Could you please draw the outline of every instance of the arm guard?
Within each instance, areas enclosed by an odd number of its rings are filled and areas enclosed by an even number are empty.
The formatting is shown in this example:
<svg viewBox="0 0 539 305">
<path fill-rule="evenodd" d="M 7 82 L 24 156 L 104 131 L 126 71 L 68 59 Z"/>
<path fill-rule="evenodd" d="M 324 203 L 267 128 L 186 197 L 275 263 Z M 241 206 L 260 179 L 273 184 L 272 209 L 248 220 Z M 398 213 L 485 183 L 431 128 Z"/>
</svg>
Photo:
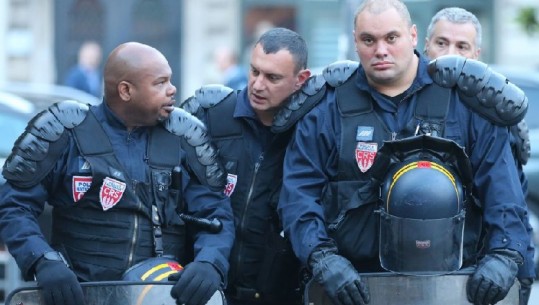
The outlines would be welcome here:
<svg viewBox="0 0 539 305">
<path fill-rule="evenodd" d="M 216 105 L 227 98 L 231 94 L 235 91 L 228 87 L 221 85 L 216 84 L 214 85 L 206 85 L 202 87 L 195 91 L 195 95 L 187 99 L 179 105 L 181 108 L 190 113 L 195 115 L 203 109 L 207 109 L 212 107 Z"/>
<path fill-rule="evenodd" d="M 428 72 L 435 83 L 443 87 L 450 88 L 455 87 L 462 101 L 472 109 L 486 118 L 493 123 L 502 126 L 508 126 L 516 124 L 523 119 L 527 111 L 528 105 L 528 99 L 522 90 L 512 83 L 504 76 L 494 71 L 482 62 L 458 56 L 449 55 L 440 57 L 430 62 L 428 68 Z"/>
<path fill-rule="evenodd" d="M 226 173 L 224 167 L 220 162 L 218 158 L 218 151 L 211 143 L 204 124 L 198 119 L 183 109 L 179 108 L 175 108 L 164 125 L 167 130 L 176 135 L 183 137 L 188 145 L 188 147 L 183 147 L 186 151 L 189 162 L 189 166 L 200 181 L 202 183 L 209 186 L 213 191 L 222 191 L 226 184 Z"/>
<path fill-rule="evenodd" d="M 516 125 L 511 126 L 510 130 L 514 137 L 515 141 L 512 145 L 513 152 L 516 158 L 522 165 L 526 165 L 529 158 L 531 154 L 531 145 L 529 137 L 529 129 L 524 119 Z"/>
<path fill-rule="evenodd" d="M 315 75 L 309 78 L 304 84 L 301 89 L 292 94 L 284 105 L 275 116 L 272 125 L 272 131 L 278 133 L 286 131 L 317 105 L 321 100 L 325 94 L 326 90 L 326 84 L 335 87 L 339 86 L 350 78 L 352 74 L 356 71 L 359 63 L 351 61 L 338 61 L 325 68 L 322 75 Z"/>
<path fill-rule="evenodd" d="M 89 106 L 75 101 L 68 100 L 57 103 L 36 115 L 29 123 L 24 133 L 19 137 L 15 143 L 11 154 L 4 165 L 2 173 L 7 180 L 16 185 L 22 187 L 30 187 L 36 185 L 47 175 L 64 151 L 68 143 L 68 137 L 64 130 L 73 128 L 78 125 L 83 121 L 87 114 Z"/>
</svg>

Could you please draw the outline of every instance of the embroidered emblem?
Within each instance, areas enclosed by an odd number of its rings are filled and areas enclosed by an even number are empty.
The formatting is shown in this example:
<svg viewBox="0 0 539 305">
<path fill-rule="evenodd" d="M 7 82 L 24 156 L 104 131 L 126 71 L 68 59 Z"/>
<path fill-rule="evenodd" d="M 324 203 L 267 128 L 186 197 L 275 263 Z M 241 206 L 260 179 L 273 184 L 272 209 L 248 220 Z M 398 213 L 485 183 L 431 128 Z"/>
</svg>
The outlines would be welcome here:
<svg viewBox="0 0 539 305">
<path fill-rule="evenodd" d="M 429 240 L 419 241 L 421 240 L 416 240 L 416 248 L 421 249 L 426 249 L 430 248 L 431 244 L 431 241 Z"/>
<path fill-rule="evenodd" d="M 100 202 L 104 211 L 108 210 L 114 206 L 119 202 L 123 195 L 125 191 L 126 187 L 126 183 L 113 179 L 109 177 L 106 177 L 103 182 L 103 184 L 101 187 L 99 196 Z"/>
<path fill-rule="evenodd" d="M 72 188 L 73 198 L 74 202 L 78 202 L 89 189 L 91 185 L 92 181 L 92 177 L 90 176 L 73 176 L 72 181 Z"/>
<path fill-rule="evenodd" d="M 81 156 L 79 156 L 78 159 L 78 164 L 79 172 L 82 173 L 91 173 L 91 166 L 89 162 Z"/>
<path fill-rule="evenodd" d="M 237 183 L 237 175 L 231 174 L 229 173 L 227 176 L 227 184 L 225 188 L 224 193 L 226 196 L 230 197 L 234 191 L 235 187 Z"/>
<path fill-rule="evenodd" d="M 374 127 L 368 126 L 359 126 L 357 127 L 356 136 L 356 141 L 359 142 L 372 141 L 373 137 Z"/>
<path fill-rule="evenodd" d="M 372 143 L 358 142 L 356 147 L 355 154 L 356 161 L 359 168 L 361 172 L 365 173 L 366 171 L 370 169 L 373 164 L 377 151 L 378 143 Z"/>
</svg>

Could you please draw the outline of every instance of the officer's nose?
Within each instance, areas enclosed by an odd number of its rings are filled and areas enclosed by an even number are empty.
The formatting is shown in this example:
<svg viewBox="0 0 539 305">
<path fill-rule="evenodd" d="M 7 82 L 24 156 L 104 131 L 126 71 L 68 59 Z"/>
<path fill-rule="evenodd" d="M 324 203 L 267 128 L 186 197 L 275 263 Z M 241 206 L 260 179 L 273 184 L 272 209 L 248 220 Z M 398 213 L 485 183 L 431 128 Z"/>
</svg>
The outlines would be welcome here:
<svg viewBox="0 0 539 305">
<path fill-rule="evenodd" d="M 258 75 L 260 76 L 253 77 L 252 84 L 252 88 L 256 91 L 260 91 L 264 89 L 265 87 L 264 78 L 262 75 Z"/>
<path fill-rule="evenodd" d="M 169 86 L 168 93 L 169 93 L 168 95 L 172 96 L 176 94 L 177 90 L 177 89 L 171 82 L 170 84 L 170 88 Z"/>
</svg>

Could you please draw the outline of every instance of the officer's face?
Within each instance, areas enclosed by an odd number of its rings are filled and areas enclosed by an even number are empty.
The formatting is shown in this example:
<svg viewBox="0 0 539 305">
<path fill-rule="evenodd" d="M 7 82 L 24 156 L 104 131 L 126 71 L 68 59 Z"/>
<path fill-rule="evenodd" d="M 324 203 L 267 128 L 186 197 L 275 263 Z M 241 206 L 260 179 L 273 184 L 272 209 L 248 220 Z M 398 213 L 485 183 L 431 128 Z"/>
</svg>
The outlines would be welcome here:
<svg viewBox="0 0 539 305">
<path fill-rule="evenodd" d="M 481 50 L 476 45 L 476 41 L 477 33 L 472 23 L 453 23 L 447 20 L 441 19 L 433 27 L 432 37 L 426 39 L 425 46 L 426 55 L 432 59 L 436 58 L 443 55 L 458 55 L 473 59 L 478 59 Z"/>
<path fill-rule="evenodd" d="M 157 124 L 157 122 L 167 119 L 172 111 L 175 102 L 174 97 L 176 90 L 175 86 L 171 82 L 171 78 L 172 74 L 171 69 L 166 59 L 162 55 L 152 58 L 141 65 L 141 69 L 138 71 L 139 75 L 133 83 L 132 94 L 131 116 L 139 121 L 139 126 L 149 126 Z"/>
<path fill-rule="evenodd" d="M 367 9 L 363 11 L 357 16 L 355 26 L 354 35 L 356 50 L 370 84 L 377 89 L 395 87 L 404 87 L 401 92 L 408 88 L 405 83 L 411 83 L 416 73 L 417 56 L 413 53 L 417 43 L 417 31 L 415 25 L 410 26 L 408 22 L 393 7 L 384 11 L 377 13 L 372 13 Z"/>
<path fill-rule="evenodd" d="M 276 53 L 266 54 L 259 43 L 253 50 L 251 58 L 248 87 L 248 94 L 251 105 L 261 121 L 266 125 L 271 125 L 274 115 L 288 96 L 301 87 L 303 83 L 310 74 L 307 69 L 296 72 L 296 66 L 291 53 L 287 50 L 281 50 Z"/>
</svg>

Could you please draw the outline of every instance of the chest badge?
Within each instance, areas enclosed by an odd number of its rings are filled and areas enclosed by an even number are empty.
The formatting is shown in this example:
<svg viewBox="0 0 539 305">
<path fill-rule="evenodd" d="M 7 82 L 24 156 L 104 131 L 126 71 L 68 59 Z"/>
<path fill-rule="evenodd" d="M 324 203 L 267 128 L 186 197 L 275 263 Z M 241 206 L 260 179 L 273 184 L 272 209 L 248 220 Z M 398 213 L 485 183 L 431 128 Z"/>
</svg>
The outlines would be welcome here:
<svg viewBox="0 0 539 305">
<path fill-rule="evenodd" d="M 378 149 L 378 143 L 372 143 L 358 142 L 356 147 L 355 154 L 355 158 L 360 171 L 364 173 L 370 169 L 374 162 L 375 157 Z"/>
<path fill-rule="evenodd" d="M 72 188 L 73 198 L 74 202 L 78 202 L 83 196 L 90 188 L 92 181 L 92 177 L 90 176 L 73 176 L 72 181 Z"/>
<path fill-rule="evenodd" d="M 126 183 L 107 177 L 103 180 L 103 184 L 101 187 L 99 195 L 100 202 L 104 211 L 108 210 L 114 206 L 119 202 L 123 195 L 125 191 L 126 187 Z"/>
<path fill-rule="evenodd" d="M 227 176 L 227 184 L 225 187 L 224 194 L 229 197 L 231 196 L 234 191 L 235 188 L 237 183 L 237 175 L 231 174 L 229 173 Z"/>
</svg>

